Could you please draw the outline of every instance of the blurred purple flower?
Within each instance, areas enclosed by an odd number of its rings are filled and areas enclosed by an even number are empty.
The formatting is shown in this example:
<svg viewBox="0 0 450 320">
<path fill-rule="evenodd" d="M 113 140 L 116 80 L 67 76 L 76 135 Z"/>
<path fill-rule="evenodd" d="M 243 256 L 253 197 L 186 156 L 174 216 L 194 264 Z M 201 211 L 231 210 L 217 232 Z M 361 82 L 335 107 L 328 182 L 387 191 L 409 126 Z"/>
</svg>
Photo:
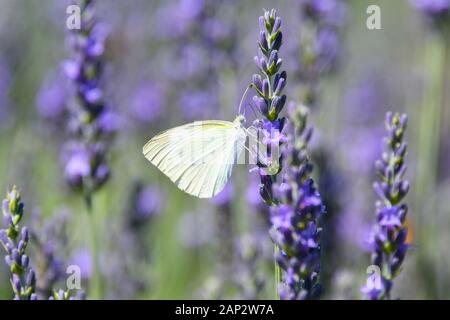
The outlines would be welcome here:
<svg viewBox="0 0 450 320">
<path fill-rule="evenodd" d="M 345 241 L 344 245 L 348 247 L 352 246 L 356 246 L 356 249 L 362 250 L 367 252 L 372 249 L 370 236 L 372 230 L 372 226 L 364 221 L 362 214 L 365 209 L 360 201 L 355 201 L 351 198 L 350 204 L 343 209 L 335 227 L 339 237 Z"/>
<path fill-rule="evenodd" d="M 340 48 L 339 43 L 338 35 L 336 31 L 329 28 L 322 28 L 318 33 L 314 43 L 315 47 L 315 51 L 317 58 L 317 68 L 319 73 L 325 72 L 333 68 L 338 58 Z"/>
<path fill-rule="evenodd" d="M 217 45 L 219 45 L 225 42 L 226 43 L 233 35 L 233 30 L 231 25 L 214 17 L 215 18 L 209 18 L 204 21 L 203 28 L 206 38 Z"/>
<path fill-rule="evenodd" d="M 339 58 L 341 53 L 340 37 L 340 32 L 347 20 L 347 6 L 344 0 L 298 0 L 300 12 L 300 18 L 302 22 L 299 32 L 299 36 L 300 40 L 296 48 L 291 48 L 293 59 L 293 64 L 296 65 L 295 72 L 296 77 L 300 79 L 302 85 L 301 102 L 308 106 L 312 106 L 316 104 L 318 99 L 320 77 L 335 70 L 338 65 Z"/>
<path fill-rule="evenodd" d="M 227 7 L 231 2 L 195 0 L 180 0 L 173 4 L 169 4 L 157 12 L 157 24 L 160 30 L 159 34 L 172 45 L 169 57 L 163 67 L 165 75 L 172 80 L 171 91 L 166 94 L 174 96 L 169 98 L 178 102 L 183 115 L 186 120 L 200 120 L 217 116 L 220 104 L 219 95 L 220 91 L 219 84 L 222 71 L 234 66 L 236 56 L 235 53 L 237 45 L 234 24 L 223 18 L 228 12 Z"/>
<path fill-rule="evenodd" d="M 373 281 L 375 283 L 369 282 L 371 284 L 366 284 L 366 285 L 362 287 L 361 292 L 370 300 L 378 300 L 381 295 L 385 292 L 386 287 L 384 281 L 380 281 L 378 286 L 377 283 L 371 279 L 367 280 L 369 281 Z"/>
<path fill-rule="evenodd" d="M 57 283 L 65 278 L 66 264 L 63 258 L 62 250 L 66 247 L 68 242 L 67 235 L 67 226 L 69 222 L 69 215 L 66 209 L 59 209 L 48 219 L 42 223 L 42 217 L 38 212 L 33 214 L 32 218 L 33 222 L 31 230 L 36 248 L 34 259 L 36 262 L 36 268 L 37 278 L 36 289 L 39 299 L 47 299 L 51 297 Z"/>
<path fill-rule="evenodd" d="M 258 178 L 256 174 L 250 174 L 248 186 L 246 192 L 246 197 L 247 203 L 253 208 L 251 209 L 256 209 L 260 207 L 263 202 L 259 193 L 259 187 L 260 181 L 259 176 Z"/>
<path fill-rule="evenodd" d="M 379 114 L 380 108 L 385 105 L 389 104 L 390 91 L 386 85 L 387 79 L 381 76 L 374 71 L 370 71 L 367 76 L 350 87 L 345 94 L 344 100 L 345 102 L 344 109 L 348 117 L 352 118 L 353 114 L 365 129 L 369 123 L 373 123 L 373 119 Z"/>
<path fill-rule="evenodd" d="M 136 204 L 137 211 L 137 215 L 143 218 L 148 218 L 152 216 L 160 214 L 163 206 L 163 202 L 164 196 L 162 192 L 157 188 L 153 186 L 148 186 L 141 191 L 140 191 L 137 197 Z"/>
<path fill-rule="evenodd" d="M 90 278 L 92 274 L 92 268 L 91 255 L 89 251 L 84 249 L 79 249 L 81 250 L 76 251 L 68 261 L 70 265 L 74 265 L 79 267 L 81 272 L 81 277 L 86 280 Z"/>
<path fill-rule="evenodd" d="M 98 118 L 98 122 L 99 132 L 100 132 L 106 136 L 110 136 L 118 131 L 123 128 L 122 118 L 119 114 L 112 110 L 107 108 L 106 107 Z"/>
<path fill-rule="evenodd" d="M 304 15 L 309 18 L 315 20 L 321 24 L 325 24 L 333 26 L 341 26 L 345 23 L 347 14 L 347 8 L 345 4 L 342 0 L 297 0 L 300 4 Z"/>
<path fill-rule="evenodd" d="M 69 158 L 66 164 L 65 169 L 65 175 L 71 185 L 81 185 L 83 179 L 88 177 L 91 171 L 90 162 L 90 158 L 87 150 L 79 149 L 74 152 Z"/>
<path fill-rule="evenodd" d="M 208 53 L 209 49 L 202 46 L 202 44 L 188 43 L 181 49 L 177 73 L 175 73 L 180 80 L 186 79 L 186 78 L 190 79 L 194 77 L 202 77 L 207 70 L 211 57 Z"/>
<path fill-rule="evenodd" d="M 69 185 L 78 190 L 83 190 L 88 204 L 94 191 L 100 188 L 109 178 L 110 171 L 106 163 L 106 151 L 111 137 L 121 127 L 120 118 L 104 103 L 104 92 L 100 86 L 100 82 L 104 64 L 103 59 L 106 39 L 109 32 L 105 25 L 99 22 L 95 15 L 95 1 L 75 1 L 74 3 L 80 6 L 81 12 L 81 30 L 73 29 L 67 39 L 73 56 L 62 65 L 66 75 L 70 79 L 77 98 L 75 102 L 68 107 L 69 117 L 67 128 L 72 140 L 77 141 L 76 143 L 69 142 L 63 151 L 63 159 L 65 163 L 65 174 Z"/>
<path fill-rule="evenodd" d="M 165 94 L 163 90 L 158 86 L 151 83 L 142 83 L 137 89 L 134 95 L 131 103 L 131 107 L 130 111 L 133 118 L 143 124 L 148 124 L 161 118 L 164 114 L 166 101 Z"/>
<path fill-rule="evenodd" d="M 233 185 L 230 183 L 228 183 L 222 191 L 210 201 L 217 206 L 223 206 L 231 202 L 231 201 L 233 197 Z"/>
<path fill-rule="evenodd" d="M 263 293 L 267 281 L 267 277 L 262 267 L 273 264 L 272 258 L 273 248 L 271 248 L 270 243 L 267 239 L 266 231 L 261 229 L 259 233 L 244 234 L 238 237 L 235 242 L 234 249 L 236 251 L 237 261 L 236 265 L 233 270 L 233 279 L 239 290 L 239 294 L 235 299 L 255 300 L 261 298 L 260 294 Z"/>
<path fill-rule="evenodd" d="M 424 13 L 429 14 L 440 14 L 447 13 L 450 9 L 450 0 L 410 0 L 411 3 L 419 10 L 424 11 Z"/>
<path fill-rule="evenodd" d="M 9 86 L 10 86 L 11 76 L 10 71 L 8 65 L 1 61 L 0 62 L 0 128 L 7 125 L 11 117 L 10 112 L 11 112 L 10 107 L 11 102 L 8 96 Z"/>
<path fill-rule="evenodd" d="M 179 102 L 179 106 L 185 119 L 191 120 L 198 119 L 203 119 L 209 117 L 216 108 L 218 102 L 216 97 L 213 93 L 205 91 L 186 91 L 181 95 Z M 205 109 L 205 106 L 208 106 L 208 109 Z"/>
<path fill-rule="evenodd" d="M 345 123 L 342 133 L 342 141 L 352 141 L 352 143 L 345 143 L 347 161 L 353 161 L 355 168 L 355 172 L 361 172 L 368 173 L 381 151 L 381 146 L 379 142 L 379 137 L 383 134 L 382 129 L 378 126 L 374 126 L 373 119 L 378 117 L 379 113 L 384 111 L 385 107 L 391 104 L 390 97 L 390 91 L 385 85 L 385 79 L 374 72 L 370 72 L 370 76 L 359 81 L 349 89 L 344 98 L 343 117 Z M 356 163 L 352 159 L 360 159 Z"/>
<path fill-rule="evenodd" d="M 178 2 L 174 4 L 169 4 L 160 8 L 156 15 L 157 25 L 160 25 L 159 31 L 160 29 L 159 35 L 164 37 L 171 38 L 183 37 L 187 33 L 189 33 L 192 24 L 198 21 L 204 10 L 205 4 L 205 0 L 178 0 Z"/>
<path fill-rule="evenodd" d="M 427 22 L 441 30 L 445 32 L 447 29 L 447 36 L 448 34 L 448 29 L 450 26 L 450 0 L 410 0 L 410 3 L 418 10 L 423 14 Z"/>
<path fill-rule="evenodd" d="M 62 76 L 59 74 L 55 75 L 53 74 L 48 77 L 44 81 L 36 97 L 36 101 L 37 109 L 39 113 L 43 118 L 48 119 L 55 121 L 58 121 L 62 119 L 62 117 L 66 110 L 66 106 L 68 95 L 68 89 Z"/>
</svg>

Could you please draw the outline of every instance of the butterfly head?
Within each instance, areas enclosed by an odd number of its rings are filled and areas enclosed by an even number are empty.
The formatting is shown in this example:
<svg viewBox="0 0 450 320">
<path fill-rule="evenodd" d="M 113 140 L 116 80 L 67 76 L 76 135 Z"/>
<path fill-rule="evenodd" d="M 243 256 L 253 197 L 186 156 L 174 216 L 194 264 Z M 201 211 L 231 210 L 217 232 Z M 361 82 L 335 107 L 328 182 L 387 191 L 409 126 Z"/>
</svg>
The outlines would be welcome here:
<svg viewBox="0 0 450 320">
<path fill-rule="evenodd" d="M 244 116 L 244 115 L 239 114 L 241 115 L 239 115 L 237 116 L 234 121 L 235 124 L 240 126 L 241 127 L 245 127 L 246 120 Z"/>
</svg>

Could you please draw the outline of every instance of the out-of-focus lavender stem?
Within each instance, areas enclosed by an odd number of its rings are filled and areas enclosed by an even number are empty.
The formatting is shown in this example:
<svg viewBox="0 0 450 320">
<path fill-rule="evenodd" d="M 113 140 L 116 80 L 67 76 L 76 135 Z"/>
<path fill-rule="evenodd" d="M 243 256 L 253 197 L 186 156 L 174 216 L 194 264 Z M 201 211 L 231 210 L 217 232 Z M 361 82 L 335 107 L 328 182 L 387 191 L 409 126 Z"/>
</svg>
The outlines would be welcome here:
<svg viewBox="0 0 450 320">
<path fill-rule="evenodd" d="M 280 296 L 279 291 L 278 289 L 280 284 L 282 281 L 282 270 L 279 265 L 276 259 L 277 255 L 278 256 L 280 249 L 278 245 L 276 244 L 274 244 L 274 254 L 275 274 L 275 296 L 277 300 L 280 300 Z"/>
<path fill-rule="evenodd" d="M 102 287 L 99 258 L 99 254 L 97 242 L 97 234 L 95 217 L 93 211 L 93 199 L 91 194 L 85 196 L 85 200 L 87 211 L 89 217 L 89 221 L 90 231 L 89 229 L 90 237 L 90 243 L 92 267 L 93 272 L 90 287 L 91 299 L 99 299 L 103 296 Z"/>
<path fill-rule="evenodd" d="M 449 45 L 438 35 L 433 33 L 429 33 L 426 42 L 424 56 L 424 63 L 425 85 L 422 105 L 419 111 L 418 127 L 417 176 L 415 186 L 415 209 L 418 214 L 418 226 L 417 230 L 422 231 L 417 235 L 419 243 L 427 233 L 431 231 L 425 224 L 429 219 L 427 207 L 433 207 L 433 198 L 429 197 L 435 190 L 438 181 L 439 155 L 441 124 L 443 117 L 443 107 L 445 91 L 445 64 L 449 49 Z M 435 284 L 434 280 L 428 279 L 426 283 L 430 295 Z M 422 256 L 419 251 L 419 265 L 428 258 Z"/>
</svg>

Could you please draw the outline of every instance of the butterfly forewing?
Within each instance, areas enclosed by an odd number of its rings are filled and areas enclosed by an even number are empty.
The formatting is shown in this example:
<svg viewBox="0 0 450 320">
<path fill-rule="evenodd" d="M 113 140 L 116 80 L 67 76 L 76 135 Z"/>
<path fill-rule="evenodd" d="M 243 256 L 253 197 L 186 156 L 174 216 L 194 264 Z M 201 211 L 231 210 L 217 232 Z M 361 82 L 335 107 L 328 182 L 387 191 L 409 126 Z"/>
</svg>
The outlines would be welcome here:
<svg viewBox="0 0 450 320">
<path fill-rule="evenodd" d="M 197 197 L 204 198 L 213 197 L 223 189 L 231 174 L 233 165 L 242 150 L 245 140 L 245 131 L 235 123 L 215 120 L 199 121 L 168 130 L 152 138 L 143 148 L 143 152 L 147 159 L 166 175 L 182 190 Z"/>
</svg>

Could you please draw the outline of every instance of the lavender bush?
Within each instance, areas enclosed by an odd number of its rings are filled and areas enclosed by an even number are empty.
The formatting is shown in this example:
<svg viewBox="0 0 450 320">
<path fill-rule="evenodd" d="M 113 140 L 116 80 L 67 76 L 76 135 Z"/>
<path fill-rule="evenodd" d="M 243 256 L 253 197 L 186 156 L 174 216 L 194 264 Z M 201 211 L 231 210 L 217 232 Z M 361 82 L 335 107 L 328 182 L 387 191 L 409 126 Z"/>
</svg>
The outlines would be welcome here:
<svg viewBox="0 0 450 320">
<path fill-rule="evenodd" d="M 377 283 L 368 282 L 363 291 L 369 299 L 390 299 L 393 280 L 397 277 L 401 270 L 400 268 L 405 257 L 408 247 L 406 240 L 408 231 L 405 225 L 405 221 L 408 210 L 408 206 L 402 202 L 409 189 L 409 183 L 404 177 L 406 170 L 406 166 L 404 162 L 407 149 L 407 145 L 404 141 L 404 136 L 407 124 L 407 116 L 398 114 L 388 113 L 386 116 L 386 128 L 388 134 L 385 139 L 386 150 L 383 154 L 381 159 L 376 162 L 377 173 L 379 177 L 379 181 L 375 182 L 374 187 L 380 201 L 376 202 L 377 212 L 377 222 L 375 226 L 374 234 L 371 240 L 372 250 L 371 263 L 379 267 L 381 272 L 381 281 Z"/>
</svg>

